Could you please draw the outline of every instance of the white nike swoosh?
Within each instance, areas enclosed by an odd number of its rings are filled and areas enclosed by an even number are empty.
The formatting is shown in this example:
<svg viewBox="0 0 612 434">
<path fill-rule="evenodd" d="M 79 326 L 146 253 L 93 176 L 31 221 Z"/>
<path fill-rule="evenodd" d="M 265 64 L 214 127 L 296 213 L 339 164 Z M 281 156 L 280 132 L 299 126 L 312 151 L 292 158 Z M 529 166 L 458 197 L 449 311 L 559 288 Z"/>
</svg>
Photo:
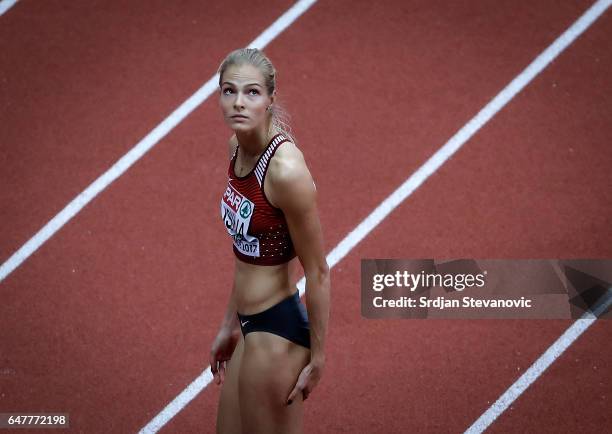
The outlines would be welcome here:
<svg viewBox="0 0 612 434">
<path fill-rule="evenodd" d="M 243 327 L 251 320 L 248 320 L 243 323 L 241 321 L 241 324 Z"/>
</svg>

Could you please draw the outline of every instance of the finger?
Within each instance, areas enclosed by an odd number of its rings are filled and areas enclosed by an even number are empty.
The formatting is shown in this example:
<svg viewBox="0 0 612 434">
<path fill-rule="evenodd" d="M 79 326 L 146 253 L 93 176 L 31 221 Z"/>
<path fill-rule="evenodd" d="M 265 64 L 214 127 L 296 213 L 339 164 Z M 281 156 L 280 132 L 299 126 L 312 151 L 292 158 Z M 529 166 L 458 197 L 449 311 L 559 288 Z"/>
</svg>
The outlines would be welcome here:
<svg viewBox="0 0 612 434">
<path fill-rule="evenodd" d="M 292 389 L 292 390 L 287 399 L 286 403 L 287 405 L 291 405 L 291 404 L 295 398 L 300 389 L 296 386 Z"/>
<path fill-rule="evenodd" d="M 216 361 L 214 356 L 212 355 L 211 354 L 209 362 L 210 364 L 210 368 L 212 373 L 215 374 L 216 370 Z"/>
<path fill-rule="evenodd" d="M 211 371 L 213 374 L 214 380 L 217 385 L 218 383 L 218 369 L 217 362 L 214 360 L 212 360 L 211 363 Z"/>
<path fill-rule="evenodd" d="M 226 361 L 224 361 L 220 363 L 219 371 L 220 373 L 220 381 L 222 384 L 224 380 L 226 375 Z"/>
<path fill-rule="evenodd" d="M 294 400 L 298 393 L 302 392 L 305 389 L 307 381 L 308 375 L 305 373 L 306 369 L 305 367 L 300 374 L 298 378 L 297 382 L 288 398 L 287 403 L 289 406 L 293 400 Z"/>
</svg>

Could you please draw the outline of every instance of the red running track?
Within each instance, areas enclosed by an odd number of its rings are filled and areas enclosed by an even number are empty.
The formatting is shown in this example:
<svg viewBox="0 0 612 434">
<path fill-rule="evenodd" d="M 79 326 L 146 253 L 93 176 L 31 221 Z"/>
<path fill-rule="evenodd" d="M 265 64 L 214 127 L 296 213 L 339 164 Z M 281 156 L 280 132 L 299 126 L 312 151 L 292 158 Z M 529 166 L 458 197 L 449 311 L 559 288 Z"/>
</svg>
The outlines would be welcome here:
<svg viewBox="0 0 612 434">
<path fill-rule="evenodd" d="M 608 11 L 413 195 L 333 269 L 332 311 L 325 378 L 306 403 L 305 432 L 462 432 L 569 326 L 570 321 L 374 321 L 360 317 L 359 260 L 364 257 L 610 257 L 610 176 L 603 166 L 612 159 L 607 115 L 610 111 L 610 15 Z M 91 203 L 0 285 L 4 301 L 0 327 L 13 333 L 0 343 L 0 411 L 68 411 L 73 432 L 137 432 L 208 366 L 208 350 L 222 316 L 230 285 L 231 249 L 219 223 L 217 201 L 224 184 L 226 130 L 212 97 Z M 279 89 L 320 191 L 320 210 L 328 251 L 591 5 L 587 3 L 526 2 L 492 6 L 486 2 L 415 2 L 384 5 L 338 1 L 317 3 L 265 49 L 279 69 Z M 187 3 L 179 10 L 161 2 L 144 2 L 130 11 L 112 2 L 59 8 L 51 2 L 21 2 L 0 18 L 3 117 L 11 127 L 0 130 L 2 197 L 0 245 L 3 261 L 55 214 L 212 75 L 226 51 L 247 44 L 291 4 L 264 2 L 226 9 Z M 604 367 L 612 352 L 610 324 L 597 321 L 490 429 L 495 432 L 598 432 L 610 423 L 611 377 Z M 212 432 L 219 390 L 212 384 L 165 426 L 162 432 Z"/>
</svg>

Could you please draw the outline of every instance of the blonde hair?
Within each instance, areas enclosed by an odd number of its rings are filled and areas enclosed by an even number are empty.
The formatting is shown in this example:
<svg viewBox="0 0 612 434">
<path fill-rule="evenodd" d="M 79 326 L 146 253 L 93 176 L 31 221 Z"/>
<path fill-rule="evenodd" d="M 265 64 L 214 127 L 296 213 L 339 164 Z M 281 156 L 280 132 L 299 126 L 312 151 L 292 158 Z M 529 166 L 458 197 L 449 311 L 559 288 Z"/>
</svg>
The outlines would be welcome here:
<svg viewBox="0 0 612 434">
<path fill-rule="evenodd" d="M 252 65 L 259 69 L 264 78 L 264 82 L 268 95 L 272 95 L 276 88 L 276 70 L 267 56 L 260 50 L 256 48 L 240 48 L 229 53 L 220 65 L 218 70 L 219 76 L 219 87 L 221 87 L 223 73 L 230 67 L 246 64 Z M 290 116 L 282 106 L 276 101 L 270 108 L 272 118 L 271 125 L 278 130 L 295 144 L 297 144 L 290 125 Z"/>
</svg>

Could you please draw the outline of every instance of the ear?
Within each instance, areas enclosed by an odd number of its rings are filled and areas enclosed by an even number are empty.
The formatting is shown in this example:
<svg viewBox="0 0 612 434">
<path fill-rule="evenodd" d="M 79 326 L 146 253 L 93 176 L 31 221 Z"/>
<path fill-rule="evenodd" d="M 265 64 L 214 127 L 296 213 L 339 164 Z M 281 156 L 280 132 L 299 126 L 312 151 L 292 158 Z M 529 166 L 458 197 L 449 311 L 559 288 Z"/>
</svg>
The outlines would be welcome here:
<svg viewBox="0 0 612 434">
<path fill-rule="evenodd" d="M 270 104 L 273 104 L 276 98 L 276 89 L 275 89 L 270 97 Z"/>
</svg>

